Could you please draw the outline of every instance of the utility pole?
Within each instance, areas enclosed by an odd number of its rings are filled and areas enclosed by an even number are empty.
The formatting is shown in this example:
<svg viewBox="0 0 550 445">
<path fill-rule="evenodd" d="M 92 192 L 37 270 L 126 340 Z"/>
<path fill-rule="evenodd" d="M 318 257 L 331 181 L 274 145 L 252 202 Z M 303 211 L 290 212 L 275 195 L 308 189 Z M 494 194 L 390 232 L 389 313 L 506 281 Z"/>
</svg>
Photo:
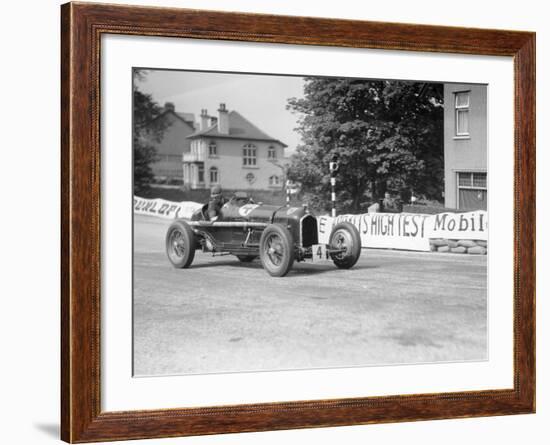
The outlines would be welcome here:
<svg viewBox="0 0 550 445">
<path fill-rule="evenodd" d="M 336 217 L 336 195 L 335 191 L 336 181 L 336 173 L 339 167 L 338 162 L 338 155 L 334 153 L 329 164 L 331 189 L 332 217 Z"/>
</svg>

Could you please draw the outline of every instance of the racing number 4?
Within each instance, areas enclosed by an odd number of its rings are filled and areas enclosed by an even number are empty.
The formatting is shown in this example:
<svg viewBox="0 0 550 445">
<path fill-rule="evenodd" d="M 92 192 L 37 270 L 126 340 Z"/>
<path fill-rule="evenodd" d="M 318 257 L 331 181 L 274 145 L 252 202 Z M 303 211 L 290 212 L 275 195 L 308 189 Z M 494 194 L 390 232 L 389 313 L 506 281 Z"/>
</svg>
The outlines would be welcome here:
<svg viewBox="0 0 550 445">
<path fill-rule="evenodd" d="M 313 262 L 324 261 L 329 259 L 328 254 L 326 249 L 326 245 L 322 244 L 312 245 L 312 258 Z"/>
</svg>

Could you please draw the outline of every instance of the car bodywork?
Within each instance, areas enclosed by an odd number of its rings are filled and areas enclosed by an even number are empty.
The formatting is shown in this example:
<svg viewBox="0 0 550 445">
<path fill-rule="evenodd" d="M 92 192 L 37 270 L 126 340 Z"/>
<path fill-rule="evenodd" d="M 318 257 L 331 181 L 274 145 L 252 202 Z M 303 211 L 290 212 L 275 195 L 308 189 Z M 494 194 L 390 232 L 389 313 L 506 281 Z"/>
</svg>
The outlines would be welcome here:
<svg viewBox="0 0 550 445">
<path fill-rule="evenodd" d="M 319 244 L 317 220 L 308 210 L 306 206 L 293 207 L 257 204 L 245 195 L 237 194 L 222 206 L 215 218 L 210 219 L 207 204 L 193 214 L 189 221 L 177 220 L 169 227 L 166 237 L 166 249 L 168 257 L 176 268 L 189 268 L 197 249 L 217 255 L 235 255 L 243 262 L 249 262 L 259 257 L 264 268 L 271 276 L 284 276 L 290 269 L 294 261 L 315 260 L 331 260 L 340 268 L 348 268 L 353 266 L 359 258 L 361 247 L 360 237 L 356 228 L 349 223 L 340 223 L 333 228 L 329 244 Z"/>
<path fill-rule="evenodd" d="M 299 261 L 311 255 L 311 246 L 318 243 L 318 236 L 317 219 L 309 213 L 306 207 L 292 207 L 255 204 L 246 199 L 235 198 L 224 204 L 217 219 L 213 221 L 207 220 L 206 205 L 194 214 L 188 223 L 199 237 L 199 242 L 204 251 L 225 252 L 235 255 L 242 255 L 259 256 L 260 239 L 263 231 L 269 224 L 278 224 L 286 228 L 291 235 L 295 245 L 295 259 Z"/>
</svg>

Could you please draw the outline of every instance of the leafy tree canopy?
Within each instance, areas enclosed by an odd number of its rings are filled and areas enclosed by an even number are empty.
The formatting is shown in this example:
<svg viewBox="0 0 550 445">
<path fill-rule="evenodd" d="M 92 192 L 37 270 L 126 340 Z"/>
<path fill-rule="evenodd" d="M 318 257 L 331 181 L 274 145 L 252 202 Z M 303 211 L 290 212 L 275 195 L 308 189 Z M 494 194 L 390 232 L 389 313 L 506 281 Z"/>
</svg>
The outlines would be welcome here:
<svg viewBox="0 0 550 445">
<path fill-rule="evenodd" d="M 341 211 L 361 211 L 371 202 L 378 200 L 387 191 L 406 195 L 412 192 L 430 199 L 441 199 L 443 187 L 443 88 L 441 84 L 437 84 L 340 78 L 307 78 L 304 87 L 304 98 L 289 98 L 287 108 L 301 114 L 297 130 L 301 134 L 303 143 L 297 149 L 288 172 L 289 179 L 300 182 L 304 192 L 311 196 L 313 206 L 322 209 L 328 209 L 330 205 L 329 161 L 334 154 L 338 154 L 340 167 L 337 176 L 338 201 Z"/>
<path fill-rule="evenodd" d="M 149 188 L 153 180 L 153 174 L 151 165 L 158 160 L 158 155 L 154 144 L 161 141 L 168 123 L 163 119 L 155 119 L 163 113 L 163 108 L 154 101 L 151 95 L 143 93 L 138 87 L 138 82 L 144 79 L 147 73 L 145 70 L 134 70 L 133 95 L 133 140 L 134 162 L 134 193 L 139 193 Z"/>
</svg>

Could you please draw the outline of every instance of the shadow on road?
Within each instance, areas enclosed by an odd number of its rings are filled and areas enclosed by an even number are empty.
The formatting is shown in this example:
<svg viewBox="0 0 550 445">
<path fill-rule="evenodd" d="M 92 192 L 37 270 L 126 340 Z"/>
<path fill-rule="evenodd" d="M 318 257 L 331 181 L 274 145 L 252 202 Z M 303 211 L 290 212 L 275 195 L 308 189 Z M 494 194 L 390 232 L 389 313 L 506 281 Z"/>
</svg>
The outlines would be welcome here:
<svg viewBox="0 0 550 445">
<path fill-rule="evenodd" d="M 376 269 L 380 267 L 376 265 L 358 265 L 354 266 L 350 269 L 339 269 L 333 265 L 327 265 L 325 266 L 296 267 L 291 270 L 287 276 L 291 276 L 293 275 L 297 276 L 302 275 L 314 275 L 314 274 L 331 272 L 336 273 L 349 273 L 349 271 L 365 270 Z"/>
<path fill-rule="evenodd" d="M 299 263 L 295 262 L 293 267 L 286 277 L 312 275 L 329 272 L 344 273 L 348 271 L 344 269 L 339 269 L 331 263 L 327 263 L 326 265 L 313 265 L 310 263 Z M 264 269 L 258 259 L 251 263 L 242 263 L 235 259 L 228 259 L 223 261 L 206 262 L 190 265 L 190 269 L 212 268 L 221 267 L 227 267 L 249 269 Z M 356 265 L 350 270 L 366 270 L 379 268 L 379 265 Z"/>
<path fill-rule="evenodd" d="M 262 267 L 259 262 L 247 263 L 243 263 L 236 259 L 227 259 L 229 260 L 211 262 L 196 264 L 192 264 L 189 269 L 194 269 L 216 267 L 220 267 L 227 266 L 239 268 L 261 269 Z"/>
</svg>

